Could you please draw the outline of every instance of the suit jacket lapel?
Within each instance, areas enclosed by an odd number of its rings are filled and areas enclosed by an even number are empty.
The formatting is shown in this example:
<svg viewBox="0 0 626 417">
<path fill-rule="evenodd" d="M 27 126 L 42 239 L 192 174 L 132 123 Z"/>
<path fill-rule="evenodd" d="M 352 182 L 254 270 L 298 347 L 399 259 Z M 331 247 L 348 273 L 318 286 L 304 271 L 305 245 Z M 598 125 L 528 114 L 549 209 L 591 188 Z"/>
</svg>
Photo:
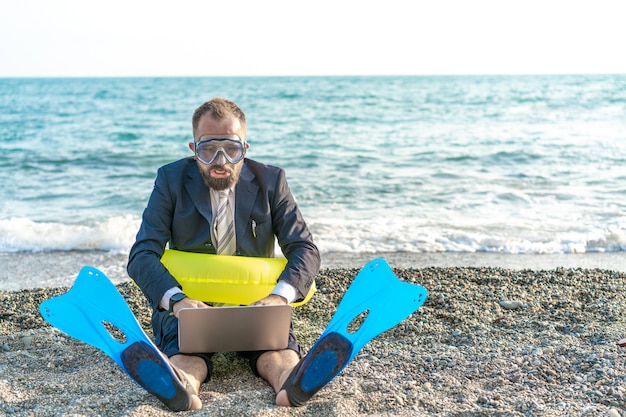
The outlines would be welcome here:
<svg viewBox="0 0 626 417">
<path fill-rule="evenodd" d="M 185 184 L 185 188 L 190 197 L 190 201 L 194 202 L 198 210 L 207 221 L 210 226 L 213 221 L 212 211 L 210 199 L 209 190 L 203 179 L 199 169 L 195 162 L 187 167 L 187 176 Z"/>
<path fill-rule="evenodd" d="M 258 186 L 253 183 L 255 177 L 244 162 L 239 181 L 235 189 L 236 194 L 235 213 L 236 238 L 238 242 L 243 238 L 249 223 L 253 207 L 258 191 Z"/>
</svg>

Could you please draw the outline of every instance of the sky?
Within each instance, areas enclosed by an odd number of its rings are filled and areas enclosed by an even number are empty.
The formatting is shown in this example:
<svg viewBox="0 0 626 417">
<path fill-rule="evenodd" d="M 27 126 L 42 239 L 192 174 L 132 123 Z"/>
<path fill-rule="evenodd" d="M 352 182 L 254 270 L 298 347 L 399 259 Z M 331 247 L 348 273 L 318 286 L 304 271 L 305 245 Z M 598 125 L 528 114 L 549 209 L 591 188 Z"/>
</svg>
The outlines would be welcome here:
<svg viewBox="0 0 626 417">
<path fill-rule="evenodd" d="M 564 1 L 558 0 L 310 0 L 170 0 L 166 1 L 128 0 L 0 0 L 0 77 L 205 76 L 344 75 L 559 74 L 626 73 L 626 55 L 623 44 L 626 34 L 621 0 Z"/>
</svg>

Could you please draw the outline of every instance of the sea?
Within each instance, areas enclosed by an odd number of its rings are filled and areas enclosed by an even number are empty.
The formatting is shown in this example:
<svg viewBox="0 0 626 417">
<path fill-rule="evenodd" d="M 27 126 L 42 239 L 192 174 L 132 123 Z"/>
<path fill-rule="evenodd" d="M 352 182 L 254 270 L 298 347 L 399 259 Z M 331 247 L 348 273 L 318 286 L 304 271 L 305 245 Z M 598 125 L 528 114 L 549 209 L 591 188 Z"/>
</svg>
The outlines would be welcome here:
<svg viewBox="0 0 626 417">
<path fill-rule="evenodd" d="M 626 270 L 626 75 L 506 75 L 498 76 L 373 76 L 124 78 L 0 78 L 0 265 L 0 290 L 69 284 L 81 264 L 96 264 L 121 280 L 128 279 L 124 267 L 159 166 L 190 155 L 191 114 L 201 104 L 215 95 L 232 99 L 246 112 L 248 126 L 249 158 L 284 168 L 291 189 L 322 253 L 323 267 L 355 267 L 381 256 L 400 266 L 490 265 L 529 268 L 568 266 Z"/>
</svg>

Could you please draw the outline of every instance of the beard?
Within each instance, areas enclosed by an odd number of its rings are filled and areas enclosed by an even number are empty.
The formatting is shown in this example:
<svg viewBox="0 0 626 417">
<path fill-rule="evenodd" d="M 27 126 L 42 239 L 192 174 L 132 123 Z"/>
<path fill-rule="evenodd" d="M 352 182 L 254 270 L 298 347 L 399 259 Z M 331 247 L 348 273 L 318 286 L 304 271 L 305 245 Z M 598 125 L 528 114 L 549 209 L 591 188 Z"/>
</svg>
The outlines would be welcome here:
<svg viewBox="0 0 626 417">
<path fill-rule="evenodd" d="M 230 188 L 238 182 L 243 164 L 243 161 L 235 165 L 229 164 L 223 166 L 214 164 L 207 166 L 198 162 L 201 174 L 205 183 L 208 187 L 218 191 Z M 217 178 L 211 177 L 210 172 L 214 169 L 223 169 L 229 171 L 231 175 L 225 178 Z"/>
</svg>

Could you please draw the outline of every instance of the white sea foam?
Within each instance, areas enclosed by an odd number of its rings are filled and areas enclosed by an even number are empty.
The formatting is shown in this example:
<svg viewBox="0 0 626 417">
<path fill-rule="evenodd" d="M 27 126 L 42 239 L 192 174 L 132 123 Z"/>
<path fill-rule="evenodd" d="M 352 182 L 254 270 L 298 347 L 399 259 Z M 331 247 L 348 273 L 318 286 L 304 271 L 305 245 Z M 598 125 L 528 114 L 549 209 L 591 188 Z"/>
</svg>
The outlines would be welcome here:
<svg viewBox="0 0 626 417">
<path fill-rule="evenodd" d="M 132 216 L 124 216 L 120 217 L 111 217 L 103 221 L 91 225 L 85 224 L 66 224 L 54 222 L 36 222 L 23 217 L 0 220 L 0 252 L 32 252 L 53 251 L 98 250 L 120 253 L 127 252 L 133 243 L 135 235 L 139 226 L 140 219 Z"/>
<path fill-rule="evenodd" d="M 436 252 L 489 252 L 511 254 L 564 254 L 626 251 L 626 218 L 622 221 L 582 230 L 553 235 L 552 239 L 535 240 L 513 236 L 511 228 L 505 235 L 491 234 L 484 231 L 455 229 L 450 227 L 443 229 L 411 223 L 399 224 L 394 220 L 375 223 L 375 221 L 341 221 L 333 222 L 314 220 L 309 222 L 316 243 L 322 253 L 362 253 L 395 252 L 431 253 Z M 36 222 L 24 217 L 0 220 L 0 252 L 27 252 L 96 250 L 114 253 L 127 253 L 134 241 L 140 222 L 138 217 L 128 215 L 112 217 L 93 224 L 67 224 L 51 222 Z"/>
</svg>

